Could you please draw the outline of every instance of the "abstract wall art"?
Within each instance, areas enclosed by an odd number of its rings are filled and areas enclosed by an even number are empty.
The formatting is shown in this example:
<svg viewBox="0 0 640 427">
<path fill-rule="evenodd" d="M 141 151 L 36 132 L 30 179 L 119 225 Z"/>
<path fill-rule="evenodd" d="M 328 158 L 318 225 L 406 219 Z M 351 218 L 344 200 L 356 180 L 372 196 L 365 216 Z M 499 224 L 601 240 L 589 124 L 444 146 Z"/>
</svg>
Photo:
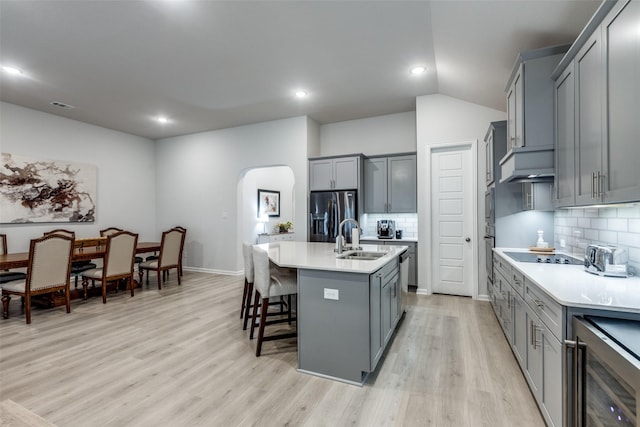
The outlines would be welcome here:
<svg viewBox="0 0 640 427">
<path fill-rule="evenodd" d="M 258 217 L 264 214 L 268 215 L 270 217 L 280 217 L 280 192 L 271 190 L 258 189 Z"/>
<path fill-rule="evenodd" d="M 97 168 L 93 165 L 56 160 L 47 160 L 30 158 L 8 153 L 1 153 L 0 174 L 0 223 L 70 222 L 95 222 L 96 204 L 96 184 Z"/>
</svg>

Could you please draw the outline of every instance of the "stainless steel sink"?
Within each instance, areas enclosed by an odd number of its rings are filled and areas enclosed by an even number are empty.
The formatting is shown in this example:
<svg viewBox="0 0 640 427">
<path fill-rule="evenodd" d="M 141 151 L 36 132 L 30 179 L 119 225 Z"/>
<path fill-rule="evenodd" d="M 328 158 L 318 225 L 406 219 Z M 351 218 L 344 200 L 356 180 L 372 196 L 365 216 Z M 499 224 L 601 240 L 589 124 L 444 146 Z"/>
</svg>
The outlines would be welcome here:
<svg viewBox="0 0 640 427">
<path fill-rule="evenodd" d="M 361 251 L 349 251 L 344 253 L 337 256 L 338 259 L 343 259 L 364 260 L 375 260 L 384 256 L 388 253 L 385 252 Z"/>
</svg>

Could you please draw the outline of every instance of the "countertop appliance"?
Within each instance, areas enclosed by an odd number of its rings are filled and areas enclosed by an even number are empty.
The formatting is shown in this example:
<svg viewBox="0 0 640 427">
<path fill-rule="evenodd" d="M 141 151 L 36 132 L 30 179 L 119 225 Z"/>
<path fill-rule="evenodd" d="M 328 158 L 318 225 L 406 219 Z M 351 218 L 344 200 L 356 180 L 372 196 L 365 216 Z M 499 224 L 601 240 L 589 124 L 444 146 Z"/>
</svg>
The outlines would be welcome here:
<svg viewBox="0 0 640 427">
<path fill-rule="evenodd" d="M 357 190 L 348 190 L 346 191 L 315 191 L 310 193 L 309 204 L 309 229 L 308 240 L 312 242 L 331 242 L 335 243 L 336 237 L 339 233 L 339 225 L 343 220 L 348 218 L 357 220 Z M 347 242 L 352 242 L 352 234 L 351 230 L 356 226 L 353 223 L 349 222 L 344 225 L 343 234 Z"/>
<path fill-rule="evenodd" d="M 540 254 L 528 252 L 504 252 L 504 254 L 519 262 L 539 263 L 554 264 L 561 264 L 578 265 L 583 264 L 581 260 L 566 255 L 558 254 Z"/>
<path fill-rule="evenodd" d="M 628 254 L 626 250 L 612 245 L 597 245 L 588 245 L 585 251 L 584 261 L 585 271 L 599 275 L 617 277 L 628 277 Z"/>
<path fill-rule="evenodd" d="M 567 369 L 563 369 L 563 376 L 566 402 L 565 425 L 584 426 L 639 426 L 638 411 L 640 404 L 640 321 L 636 320 L 609 318 L 593 316 L 573 317 L 574 340 L 565 341 L 564 349 L 572 348 L 574 354 L 571 365 L 571 375 Z"/>
<path fill-rule="evenodd" d="M 383 239 L 393 239 L 395 235 L 395 221 L 387 219 L 377 220 L 377 234 L 378 238 Z"/>
</svg>

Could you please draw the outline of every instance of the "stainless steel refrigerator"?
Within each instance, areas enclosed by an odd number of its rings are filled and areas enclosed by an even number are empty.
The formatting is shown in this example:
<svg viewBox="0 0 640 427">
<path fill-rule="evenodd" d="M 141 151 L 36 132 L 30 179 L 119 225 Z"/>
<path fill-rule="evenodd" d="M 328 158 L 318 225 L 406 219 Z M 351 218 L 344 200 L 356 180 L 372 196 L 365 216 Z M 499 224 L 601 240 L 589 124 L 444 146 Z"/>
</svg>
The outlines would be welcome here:
<svg viewBox="0 0 640 427">
<path fill-rule="evenodd" d="M 336 242 L 336 237 L 339 233 L 339 224 L 345 219 L 349 218 L 357 220 L 357 190 L 348 190 L 346 191 L 315 191 L 310 193 L 309 208 L 309 241 L 322 242 Z M 349 222 L 344 225 L 342 233 L 347 242 L 351 242 L 351 231 L 354 227 L 353 223 Z"/>
</svg>

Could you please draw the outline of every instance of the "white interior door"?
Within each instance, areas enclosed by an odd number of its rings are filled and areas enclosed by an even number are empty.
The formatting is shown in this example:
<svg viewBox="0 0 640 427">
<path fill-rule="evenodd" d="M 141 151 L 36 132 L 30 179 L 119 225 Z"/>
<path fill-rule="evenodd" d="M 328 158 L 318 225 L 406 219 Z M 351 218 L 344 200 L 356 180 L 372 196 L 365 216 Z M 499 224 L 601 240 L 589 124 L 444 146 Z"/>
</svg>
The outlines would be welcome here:
<svg viewBox="0 0 640 427">
<path fill-rule="evenodd" d="M 431 154 L 431 214 L 432 240 L 431 244 L 432 254 L 432 292 L 466 296 L 473 296 L 473 214 L 474 200 L 472 151 L 470 146 L 459 146 L 457 147 L 434 149 Z"/>
</svg>

